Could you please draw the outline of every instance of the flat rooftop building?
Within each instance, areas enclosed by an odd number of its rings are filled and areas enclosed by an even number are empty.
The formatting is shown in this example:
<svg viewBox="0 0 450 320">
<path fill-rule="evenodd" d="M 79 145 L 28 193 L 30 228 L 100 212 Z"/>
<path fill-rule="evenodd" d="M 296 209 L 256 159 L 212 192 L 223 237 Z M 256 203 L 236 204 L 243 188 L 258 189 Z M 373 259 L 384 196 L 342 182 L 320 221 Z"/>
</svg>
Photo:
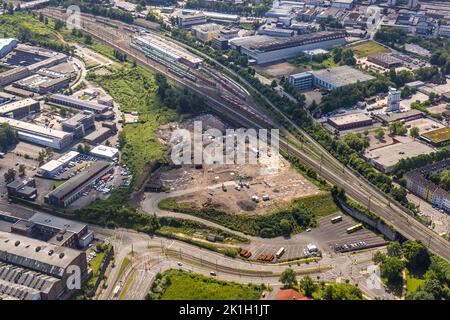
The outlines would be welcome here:
<svg viewBox="0 0 450 320">
<path fill-rule="evenodd" d="M 363 82 L 370 81 L 376 78 L 359 70 L 348 66 L 338 66 L 340 67 L 333 68 L 314 71 L 311 71 L 314 77 L 314 85 L 328 90 L 333 90 L 349 85 L 354 84 L 358 82 Z"/>
<path fill-rule="evenodd" d="M 83 111 L 66 120 L 61 123 L 63 131 L 69 132 L 73 133 L 75 138 L 80 138 L 85 136 L 90 130 L 95 128 L 95 118 L 94 114 L 88 111 Z"/>
<path fill-rule="evenodd" d="M 7 123 L 14 129 L 18 132 L 18 138 L 25 141 L 52 148 L 57 149 L 63 149 L 67 147 L 72 143 L 73 139 L 73 134 L 37 125 L 23 121 L 15 120 L 8 118 L 0 117 L 0 124 Z"/>
<path fill-rule="evenodd" d="M 412 109 L 404 112 L 396 112 L 384 114 L 379 114 L 375 115 L 375 119 L 376 118 L 385 125 L 387 125 L 390 123 L 398 121 L 404 122 L 417 119 L 424 117 L 424 113 L 418 110 Z"/>
<path fill-rule="evenodd" d="M 108 111 L 109 107 L 104 105 L 79 99 L 72 97 L 59 94 L 55 94 L 50 96 L 50 102 L 55 104 L 69 107 L 81 110 L 93 112 L 95 114 L 100 114 Z"/>
<path fill-rule="evenodd" d="M 40 102 L 30 98 L 16 101 L 0 106 L 0 116 L 5 117 L 17 119 L 17 118 L 21 118 L 35 112 L 40 112 Z"/>
<path fill-rule="evenodd" d="M 48 194 L 45 198 L 46 203 L 65 208 L 80 197 L 89 187 L 112 169 L 111 165 L 107 162 L 103 161 L 99 161 L 94 163 L 88 168 L 64 183 Z"/>
<path fill-rule="evenodd" d="M 402 61 L 399 59 L 389 54 L 390 53 L 378 52 L 380 53 L 375 53 L 368 55 L 367 60 L 378 65 L 388 69 L 400 67 L 402 66 Z"/>
<path fill-rule="evenodd" d="M 243 54 L 247 55 L 250 59 L 254 59 L 257 64 L 261 64 L 273 62 L 291 58 L 296 56 L 305 50 L 322 49 L 328 50 L 337 45 L 344 45 L 346 42 L 345 37 L 345 33 L 340 31 L 322 31 L 318 32 L 290 37 L 273 37 L 265 35 L 260 35 L 238 38 L 230 40 L 230 46 Z"/>
<path fill-rule="evenodd" d="M 102 145 L 98 145 L 100 146 L 97 146 L 91 150 L 90 149 L 90 154 L 97 157 L 107 159 L 112 159 L 118 156 L 119 154 L 119 150 L 116 148 L 106 146 Z"/>
<path fill-rule="evenodd" d="M 438 146 L 446 144 L 450 141 L 450 127 L 446 127 L 427 132 L 421 135 L 421 138 L 430 143 L 433 145 Z"/>
<path fill-rule="evenodd" d="M 328 123 L 334 127 L 339 130 L 345 130 L 349 129 L 362 127 L 371 125 L 373 121 L 371 117 L 363 113 L 356 113 L 354 114 L 349 114 L 341 116 L 333 117 L 328 118 Z"/>
<path fill-rule="evenodd" d="M 366 152 L 364 156 L 377 168 L 386 173 L 390 172 L 394 167 L 400 160 L 413 157 L 424 154 L 429 154 L 435 151 L 434 149 L 418 141 L 414 141 L 406 143 L 397 143 L 376 149 Z"/>
</svg>

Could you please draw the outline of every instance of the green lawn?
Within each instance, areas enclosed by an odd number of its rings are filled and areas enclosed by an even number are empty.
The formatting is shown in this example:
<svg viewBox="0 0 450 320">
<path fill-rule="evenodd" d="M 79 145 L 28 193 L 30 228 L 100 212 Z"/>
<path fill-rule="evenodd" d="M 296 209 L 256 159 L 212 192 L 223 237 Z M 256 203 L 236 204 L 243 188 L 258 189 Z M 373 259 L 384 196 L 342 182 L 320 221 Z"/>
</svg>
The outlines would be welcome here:
<svg viewBox="0 0 450 320">
<path fill-rule="evenodd" d="M 122 149 L 122 161 L 131 167 L 133 171 L 136 175 L 140 173 L 145 164 L 157 160 L 162 160 L 165 153 L 164 149 L 157 139 L 155 131 L 160 125 L 178 119 L 178 113 L 163 106 L 156 95 L 157 86 L 153 75 L 146 70 L 140 67 L 133 68 L 126 65 L 119 70 L 111 74 L 101 76 L 90 73 L 91 79 L 96 82 L 108 92 L 120 106 L 122 112 L 127 112 L 138 111 L 141 123 L 125 125 L 122 135 L 124 145 Z"/>
<path fill-rule="evenodd" d="M 213 278 L 178 270 L 169 270 L 162 275 L 171 281 L 167 287 L 161 298 L 163 300 L 258 300 L 262 292 L 261 288 L 254 286 L 243 285 L 237 283 L 217 280 Z"/>
<path fill-rule="evenodd" d="M 367 55 L 380 52 L 389 52 L 391 51 L 387 48 L 373 41 L 368 41 L 352 46 L 350 47 L 358 58 L 369 56 Z"/>
<path fill-rule="evenodd" d="M 416 291 L 419 286 L 423 284 L 425 280 L 412 276 L 408 270 L 406 270 L 406 295 L 408 296 L 412 294 Z"/>
</svg>

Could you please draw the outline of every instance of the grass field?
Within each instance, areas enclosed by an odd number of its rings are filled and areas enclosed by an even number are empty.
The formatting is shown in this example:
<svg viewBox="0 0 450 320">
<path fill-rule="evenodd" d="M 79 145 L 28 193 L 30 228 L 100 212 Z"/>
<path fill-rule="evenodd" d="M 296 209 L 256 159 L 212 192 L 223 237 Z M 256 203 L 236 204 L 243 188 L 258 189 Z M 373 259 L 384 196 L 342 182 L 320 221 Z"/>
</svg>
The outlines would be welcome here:
<svg viewBox="0 0 450 320">
<path fill-rule="evenodd" d="M 424 283 L 424 280 L 422 279 L 417 278 L 410 274 L 408 270 L 406 270 L 406 294 L 407 296 L 412 294 L 416 291 L 418 287 Z"/>
<path fill-rule="evenodd" d="M 178 119 L 178 113 L 163 106 L 156 95 L 157 86 L 153 75 L 146 70 L 140 67 L 133 68 L 126 65 L 119 70 L 111 74 L 100 76 L 91 74 L 92 80 L 96 82 L 106 90 L 120 106 L 122 112 L 138 111 L 141 123 L 125 125 L 121 138 L 124 143 L 122 150 L 122 161 L 131 167 L 134 173 L 138 174 L 147 163 L 157 160 L 162 160 L 165 152 L 164 149 L 157 139 L 155 131 L 159 125 Z"/>
<path fill-rule="evenodd" d="M 213 278 L 178 270 L 169 270 L 162 275 L 171 281 L 160 299 L 164 300 L 247 300 L 257 300 L 260 298 L 262 291 L 260 287 L 244 285 L 236 283 L 217 280 Z"/>
<path fill-rule="evenodd" d="M 350 47 L 358 58 L 365 57 L 371 54 L 381 52 L 390 52 L 390 50 L 383 46 L 373 41 L 367 41 Z"/>
</svg>

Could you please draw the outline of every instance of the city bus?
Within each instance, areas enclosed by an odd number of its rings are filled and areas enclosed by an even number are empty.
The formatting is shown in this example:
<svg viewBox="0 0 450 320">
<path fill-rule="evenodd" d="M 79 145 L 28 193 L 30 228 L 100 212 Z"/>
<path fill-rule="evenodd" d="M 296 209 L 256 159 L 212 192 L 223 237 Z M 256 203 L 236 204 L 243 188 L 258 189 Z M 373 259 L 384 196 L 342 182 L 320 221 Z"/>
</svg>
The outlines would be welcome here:
<svg viewBox="0 0 450 320">
<path fill-rule="evenodd" d="M 361 224 L 357 224 L 355 225 L 346 229 L 347 233 L 352 233 L 357 231 L 361 229 L 362 229 L 363 225 Z"/>
<path fill-rule="evenodd" d="M 337 217 L 334 217 L 331 219 L 331 223 L 336 223 L 342 221 L 342 216 L 335 216 Z"/>
<path fill-rule="evenodd" d="M 276 254 L 276 257 L 279 258 L 284 254 L 285 250 L 285 248 L 283 247 L 279 249 Z"/>
</svg>

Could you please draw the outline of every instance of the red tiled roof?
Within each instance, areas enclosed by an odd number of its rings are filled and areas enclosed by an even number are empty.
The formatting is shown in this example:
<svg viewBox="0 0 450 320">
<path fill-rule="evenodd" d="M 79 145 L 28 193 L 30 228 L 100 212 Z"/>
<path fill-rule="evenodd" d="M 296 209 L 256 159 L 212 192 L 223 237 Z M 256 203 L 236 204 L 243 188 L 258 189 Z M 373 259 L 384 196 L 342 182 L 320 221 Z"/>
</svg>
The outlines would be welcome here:
<svg viewBox="0 0 450 320">
<path fill-rule="evenodd" d="M 280 289 L 275 298 L 275 300 L 311 300 L 311 299 L 302 295 L 298 292 L 292 289 L 282 289 L 281 291 Z"/>
</svg>

